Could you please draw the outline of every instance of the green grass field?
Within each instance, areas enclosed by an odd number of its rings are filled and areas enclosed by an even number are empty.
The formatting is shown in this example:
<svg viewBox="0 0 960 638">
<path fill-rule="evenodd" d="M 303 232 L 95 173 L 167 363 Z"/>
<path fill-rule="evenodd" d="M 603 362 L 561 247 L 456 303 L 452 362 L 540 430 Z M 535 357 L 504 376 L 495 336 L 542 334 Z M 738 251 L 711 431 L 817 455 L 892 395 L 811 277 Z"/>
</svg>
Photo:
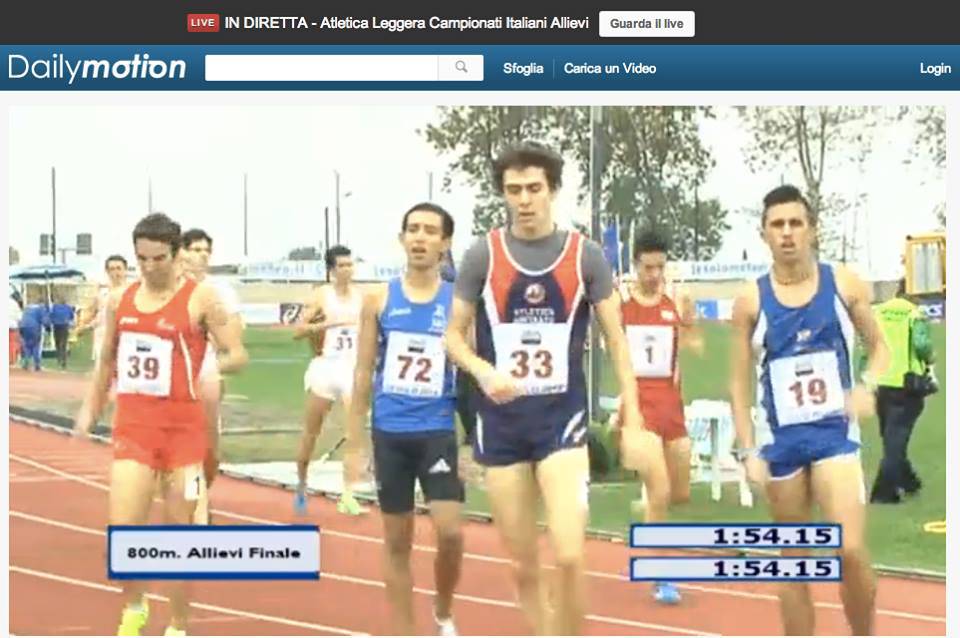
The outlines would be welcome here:
<svg viewBox="0 0 960 638">
<path fill-rule="evenodd" d="M 222 443 L 226 462 L 246 462 L 293 459 L 302 415 L 303 393 L 302 377 L 310 356 L 305 344 L 292 341 L 289 329 L 250 328 L 245 335 L 252 363 L 246 370 L 228 380 L 225 412 L 228 434 Z M 925 485 L 920 494 L 897 505 L 871 505 L 869 509 L 869 544 L 876 564 L 945 572 L 945 536 L 922 532 L 924 522 L 945 520 L 945 391 L 930 398 L 911 439 L 910 456 Z M 698 399 L 727 399 L 729 331 L 725 324 L 706 324 L 707 354 L 701 359 L 685 353 L 682 357 L 685 403 Z M 674 509 L 672 516 L 676 521 L 761 521 L 767 519 L 765 502 L 760 498 L 751 510 L 739 506 L 735 486 L 727 485 L 720 503 L 710 501 L 708 485 L 695 485 L 691 503 Z M 591 528 L 625 535 L 631 521 L 630 502 L 637 497 L 637 485 L 631 481 L 606 484 L 595 482 L 591 489 Z M 863 423 L 863 458 L 869 489 L 883 452 L 875 418 Z M 340 437 L 342 417 L 335 411 L 316 449 L 319 456 Z M 89 340 L 78 342 L 69 369 L 80 372 L 89 369 Z M 483 490 L 472 487 L 467 501 L 471 509 L 486 510 Z M 601 382 L 602 394 L 615 395 L 616 387 L 611 370 L 605 366 Z M 945 353 L 945 327 L 936 324 L 933 331 L 937 353 Z M 948 387 L 942 364 L 938 369 L 942 387 Z"/>
</svg>

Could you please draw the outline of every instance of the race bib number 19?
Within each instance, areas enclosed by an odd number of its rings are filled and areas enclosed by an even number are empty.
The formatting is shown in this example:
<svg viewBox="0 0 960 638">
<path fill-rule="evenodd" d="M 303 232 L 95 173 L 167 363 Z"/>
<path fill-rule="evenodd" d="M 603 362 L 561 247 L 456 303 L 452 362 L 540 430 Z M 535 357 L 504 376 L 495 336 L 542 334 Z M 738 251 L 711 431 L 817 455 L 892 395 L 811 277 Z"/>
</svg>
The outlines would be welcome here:
<svg viewBox="0 0 960 638">
<path fill-rule="evenodd" d="M 138 394 L 165 397 L 170 395 L 172 371 L 172 361 L 173 341 L 152 334 L 129 332 L 122 332 L 119 339 L 117 361 L 117 392 L 125 394 Z"/>
<path fill-rule="evenodd" d="M 845 401 L 844 393 L 840 378 L 837 354 L 832 351 L 826 351 L 788 357 L 773 361 L 770 365 L 771 385 L 778 423 L 782 426 L 814 422 L 827 417 L 842 413 Z"/>
<path fill-rule="evenodd" d="M 393 331 L 389 335 L 384 364 L 383 385 L 383 392 L 418 397 L 441 397 L 445 374 L 446 357 L 441 338 L 434 335 Z"/>
</svg>

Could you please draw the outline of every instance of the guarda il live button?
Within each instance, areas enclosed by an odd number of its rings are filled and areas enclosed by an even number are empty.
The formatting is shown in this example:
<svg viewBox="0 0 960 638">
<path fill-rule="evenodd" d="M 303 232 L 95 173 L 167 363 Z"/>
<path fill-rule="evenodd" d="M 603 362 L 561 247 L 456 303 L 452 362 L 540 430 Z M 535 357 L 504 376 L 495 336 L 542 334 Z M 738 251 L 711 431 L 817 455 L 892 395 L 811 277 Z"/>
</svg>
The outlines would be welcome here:
<svg viewBox="0 0 960 638">
<path fill-rule="evenodd" d="M 952 68 L 950 65 L 943 63 L 933 64 L 929 64 L 921 62 L 920 65 L 920 74 L 928 74 L 936 76 L 947 75 L 952 74 Z"/>
</svg>

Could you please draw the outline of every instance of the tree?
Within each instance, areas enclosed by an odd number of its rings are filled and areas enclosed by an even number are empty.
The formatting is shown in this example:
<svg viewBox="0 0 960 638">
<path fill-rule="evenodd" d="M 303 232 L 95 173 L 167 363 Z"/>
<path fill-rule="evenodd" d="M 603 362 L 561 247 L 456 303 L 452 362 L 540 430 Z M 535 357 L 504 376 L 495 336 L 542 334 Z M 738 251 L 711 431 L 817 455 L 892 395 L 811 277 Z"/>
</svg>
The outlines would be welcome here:
<svg viewBox="0 0 960 638">
<path fill-rule="evenodd" d="M 830 260 L 846 256 L 852 236 L 843 234 L 844 213 L 862 197 L 863 193 L 845 193 L 841 195 L 824 182 L 825 169 L 852 164 L 861 166 L 870 152 L 873 130 L 882 120 L 880 109 L 871 107 L 829 106 L 796 106 L 792 107 L 742 107 L 737 110 L 752 133 L 753 143 L 746 151 L 748 165 L 753 170 L 789 169 L 798 168 L 803 178 L 807 198 L 819 218 L 820 234 L 818 245 L 819 252 Z"/>
<path fill-rule="evenodd" d="M 598 164 L 601 174 L 600 213 L 608 218 L 619 215 L 624 235 L 633 219 L 638 219 L 640 229 L 653 228 L 678 236 L 687 234 L 685 212 L 693 206 L 695 190 L 714 163 L 699 139 L 699 118 L 712 116 L 710 110 L 698 107 L 660 107 L 618 106 L 603 108 L 596 143 Z M 449 167 L 452 174 L 460 174 L 481 193 L 474 211 L 474 233 L 480 233 L 505 221 L 505 212 L 500 193 L 492 192 L 491 171 L 495 155 L 508 143 L 535 138 L 574 160 L 582 176 L 576 192 L 581 204 L 589 198 L 591 147 L 590 109 L 586 107 L 452 107 L 440 109 L 440 122 L 428 125 L 422 132 L 438 152 L 455 156 Z M 704 254 L 713 254 L 720 244 L 726 212 L 717 205 L 700 220 L 706 226 L 697 235 Z M 448 191 L 453 178 L 447 174 L 443 187 Z"/>
<path fill-rule="evenodd" d="M 492 168 L 496 155 L 507 145 L 527 140 L 537 140 L 551 145 L 561 153 L 569 149 L 570 144 L 559 137 L 560 130 L 556 125 L 558 107 L 505 106 L 487 107 L 456 106 L 439 108 L 439 123 L 429 124 L 419 132 L 440 154 L 452 154 L 454 158 L 449 165 L 449 173 L 444 176 L 442 187 L 446 192 L 450 191 L 454 173 L 462 175 L 470 185 L 479 190 L 479 197 L 474 209 L 474 234 L 480 234 L 505 222 L 506 213 L 500 194 L 494 191 L 492 181 Z"/>
<path fill-rule="evenodd" d="M 937 168 L 946 168 L 946 140 L 945 111 L 943 107 L 921 107 L 916 120 L 919 129 L 916 138 L 916 144 L 917 150 L 924 152 L 933 162 Z"/>
</svg>

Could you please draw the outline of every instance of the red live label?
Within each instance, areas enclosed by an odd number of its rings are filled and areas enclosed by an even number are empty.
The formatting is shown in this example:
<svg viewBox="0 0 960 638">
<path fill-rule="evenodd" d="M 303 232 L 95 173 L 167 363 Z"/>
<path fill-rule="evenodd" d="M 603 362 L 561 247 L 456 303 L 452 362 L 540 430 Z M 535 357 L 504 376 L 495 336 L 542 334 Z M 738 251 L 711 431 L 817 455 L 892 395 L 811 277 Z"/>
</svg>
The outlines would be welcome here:
<svg viewBox="0 0 960 638">
<path fill-rule="evenodd" d="M 187 14 L 187 32 L 219 32 L 220 28 L 220 18 L 219 14 Z"/>
</svg>

